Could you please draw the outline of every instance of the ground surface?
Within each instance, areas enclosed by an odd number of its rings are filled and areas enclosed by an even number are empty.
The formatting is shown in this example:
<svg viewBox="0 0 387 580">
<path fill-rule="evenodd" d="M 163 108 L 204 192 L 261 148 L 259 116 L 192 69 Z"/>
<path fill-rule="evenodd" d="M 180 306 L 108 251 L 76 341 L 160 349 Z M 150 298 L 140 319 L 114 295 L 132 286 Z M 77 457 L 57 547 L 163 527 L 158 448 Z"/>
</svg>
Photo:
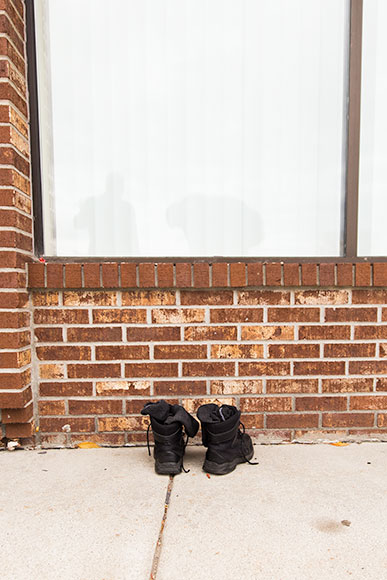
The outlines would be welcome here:
<svg viewBox="0 0 387 580">
<path fill-rule="evenodd" d="M 241 465 L 230 475 L 207 477 L 201 469 L 205 448 L 193 447 L 187 449 L 185 463 L 190 472 L 171 479 L 154 474 L 153 461 L 144 448 L 98 449 L 0 452 L 0 532 L 1 578 L 7 580 L 149 580 L 152 570 L 157 580 L 193 579 L 202 580 L 306 580 L 387 579 L 387 443 L 364 443 L 338 447 L 327 445 L 283 445 L 254 447 L 259 466 Z"/>
</svg>

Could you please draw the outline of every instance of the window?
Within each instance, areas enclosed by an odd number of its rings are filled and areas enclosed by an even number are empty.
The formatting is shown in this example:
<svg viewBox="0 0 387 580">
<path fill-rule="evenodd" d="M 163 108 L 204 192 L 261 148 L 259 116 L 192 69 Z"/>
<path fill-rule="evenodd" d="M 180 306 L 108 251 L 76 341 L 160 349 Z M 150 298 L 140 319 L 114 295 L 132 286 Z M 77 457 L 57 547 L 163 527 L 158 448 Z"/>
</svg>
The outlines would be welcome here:
<svg viewBox="0 0 387 580">
<path fill-rule="evenodd" d="M 45 254 L 62 256 L 197 257 L 337 256 L 355 254 L 357 223 L 357 176 L 358 118 L 351 102 L 361 87 L 352 71 L 361 69 L 355 48 L 361 46 L 362 0 L 127 0 L 35 0 L 35 20 L 44 248 Z M 370 127 L 372 112 L 365 96 L 361 152 L 359 247 L 363 253 L 382 253 L 386 235 L 381 227 L 371 236 L 383 202 L 383 168 L 381 162 L 376 189 L 371 182 L 368 169 L 377 149 L 383 157 L 383 130 L 374 141 Z M 381 35 L 378 47 L 365 45 L 365 74 L 381 78 L 375 71 L 376 54 L 386 54 L 387 46 Z M 373 83 L 368 99 L 382 115 L 383 87 Z M 365 36 L 372 35 L 378 17 L 372 16 L 374 24 L 366 24 Z M 368 198 L 374 196 L 374 217 L 369 216 Z M 382 56 L 377 65 L 383 70 Z M 371 3 L 365 1 L 365 13 Z"/>
</svg>

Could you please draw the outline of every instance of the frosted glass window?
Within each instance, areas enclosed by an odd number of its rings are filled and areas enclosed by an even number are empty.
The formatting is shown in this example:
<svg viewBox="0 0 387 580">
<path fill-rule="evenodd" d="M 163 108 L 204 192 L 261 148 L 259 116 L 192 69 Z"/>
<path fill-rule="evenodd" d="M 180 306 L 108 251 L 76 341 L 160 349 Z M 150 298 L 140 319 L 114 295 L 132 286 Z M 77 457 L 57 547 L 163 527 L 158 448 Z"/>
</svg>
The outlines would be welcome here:
<svg viewBox="0 0 387 580">
<path fill-rule="evenodd" d="M 43 181 L 45 253 L 70 256 L 336 256 L 340 254 L 342 222 L 347 50 L 348 0 L 109 0 L 36 0 L 39 90 L 46 95 L 40 102 L 40 125 L 44 172 L 52 177 Z"/>
<path fill-rule="evenodd" d="M 373 0 L 364 2 L 363 27 L 362 85 L 359 190 L 359 222 L 358 237 L 359 255 L 387 256 L 387 230 L 386 226 L 387 208 L 387 76 L 387 2 L 383 0 Z"/>
</svg>

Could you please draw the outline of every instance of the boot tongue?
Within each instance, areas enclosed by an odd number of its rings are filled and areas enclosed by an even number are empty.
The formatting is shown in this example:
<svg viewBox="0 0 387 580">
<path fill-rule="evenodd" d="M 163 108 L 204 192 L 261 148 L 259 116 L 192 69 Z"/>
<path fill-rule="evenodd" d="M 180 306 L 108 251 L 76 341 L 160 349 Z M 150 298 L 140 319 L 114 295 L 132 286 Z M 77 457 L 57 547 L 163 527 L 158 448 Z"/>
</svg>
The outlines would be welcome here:
<svg viewBox="0 0 387 580">
<path fill-rule="evenodd" d="M 171 405 L 162 400 L 155 403 L 147 403 L 141 411 L 141 414 L 145 415 L 149 415 L 163 425 L 169 425 L 173 423 L 178 423 L 184 426 L 187 434 L 191 438 L 195 436 L 199 428 L 199 424 L 181 405 Z"/>
<path fill-rule="evenodd" d="M 200 420 L 206 423 L 219 423 L 223 422 L 227 420 L 235 414 L 237 410 L 234 406 L 228 405 L 223 405 L 219 407 L 215 404 L 209 404 L 203 405 L 198 409 L 198 416 Z"/>
</svg>

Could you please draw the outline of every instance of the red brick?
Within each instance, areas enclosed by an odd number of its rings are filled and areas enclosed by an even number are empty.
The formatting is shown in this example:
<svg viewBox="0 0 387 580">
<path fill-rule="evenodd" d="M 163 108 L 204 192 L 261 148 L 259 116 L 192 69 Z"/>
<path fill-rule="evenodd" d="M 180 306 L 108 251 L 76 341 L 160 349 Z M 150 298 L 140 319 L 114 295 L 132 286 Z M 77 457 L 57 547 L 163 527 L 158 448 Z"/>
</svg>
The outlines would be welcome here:
<svg viewBox="0 0 387 580">
<path fill-rule="evenodd" d="M 147 420 L 145 417 L 124 417 L 110 417 L 102 418 L 98 419 L 98 431 L 119 431 L 146 430 Z"/>
<path fill-rule="evenodd" d="M 0 292 L 0 308 L 7 308 L 5 309 L 14 308 L 25 308 L 28 304 L 28 294 L 25 292 L 15 291 L 9 292 Z"/>
<path fill-rule="evenodd" d="M 251 414 L 247 415 L 242 415 L 241 420 L 246 429 L 251 430 L 259 429 L 263 429 L 264 425 L 264 416 L 261 414 Z"/>
<path fill-rule="evenodd" d="M 222 309 L 219 308 L 215 309 L 210 309 L 210 323 L 240 323 L 263 322 L 263 309 L 257 308 L 251 309 L 245 308 L 226 308 Z"/>
<path fill-rule="evenodd" d="M 39 263 L 30 263 L 28 266 L 28 286 L 31 288 L 45 288 L 45 264 Z"/>
<path fill-rule="evenodd" d="M 368 289 L 366 290 L 353 290 L 352 295 L 352 300 L 353 304 L 369 304 L 373 305 L 378 304 L 387 304 L 387 289 Z"/>
<path fill-rule="evenodd" d="M 335 264 L 329 263 L 319 263 L 319 282 L 320 286 L 335 286 Z"/>
<path fill-rule="evenodd" d="M 352 396 L 350 399 L 350 410 L 387 410 L 387 396 L 379 395 L 374 396 Z"/>
<path fill-rule="evenodd" d="M 9 251 L 0 251 L 0 263 L 3 268 L 13 268 L 24 269 L 26 262 L 28 258 L 25 254 L 21 253 L 16 250 L 11 250 Z"/>
<path fill-rule="evenodd" d="M 228 279 L 228 264 L 220 262 L 221 263 L 212 263 L 212 287 L 225 287 L 229 286 Z"/>
<path fill-rule="evenodd" d="M 310 428 L 314 428 L 318 427 L 318 422 L 319 414 L 302 414 L 294 413 L 292 414 L 278 414 L 268 415 L 266 419 L 266 427 L 269 429 L 281 429 L 286 428 L 295 429 Z"/>
<path fill-rule="evenodd" d="M 12 62 L 24 76 L 25 73 L 25 66 L 23 57 L 17 52 L 13 46 L 6 37 L 0 37 L 0 54 L 4 55 L 9 57 Z"/>
<path fill-rule="evenodd" d="M 330 326 L 325 325 L 321 326 L 299 326 L 299 339 L 302 340 L 346 340 L 350 339 L 350 333 L 351 331 L 350 326 Z"/>
<path fill-rule="evenodd" d="M 190 381 L 185 380 L 181 381 L 154 381 L 154 392 L 155 396 L 167 396 L 165 397 L 174 396 L 199 395 L 206 395 L 206 381 Z"/>
<path fill-rule="evenodd" d="M 26 386 L 31 382 L 31 373 L 30 369 L 22 371 L 18 370 L 14 370 L 14 372 L 6 372 L 0 373 L 0 389 L 21 389 Z"/>
<path fill-rule="evenodd" d="M 137 381 L 117 380 L 113 381 L 100 381 L 96 382 L 96 392 L 97 396 L 104 396 L 125 397 L 134 395 L 136 396 L 140 395 L 143 396 L 150 395 L 151 383 L 150 381 Z"/>
<path fill-rule="evenodd" d="M 369 360 L 365 361 L 349 361 L 349 374 L 373 375 L 378 374 L 387 374 L 387 361 L 382 361 Z"/>
<path fill-rule="evenodd" d="M 322 427 L 372 427 L 374 423 L 374 413 L 350 413 L 324 413 L 322 417 Z"/>
<path fill-rule="evenodd" d="M 11 409 L 24 408 L 28 402 L 30 402 L 32 398 L 31 388 L 29 386 L 23 390 L 4 392 L 0 391 L 0 408 L 5 409 Z"/>
<path fill-rule="evenodd" d="M 113 288 L 119 286 L 119 280 L 118 263 L 102 263 L 102 286 L 105 288 Z"/>
<path fill-rule="evenodd" d="M 113 378 L 121 376 L 121 368 L 120 364 L 103 364 L 95 363 L 91 364 L 68 364 L 68 378 L 106 378 L 110 377 Z"/>
<path fill-rule="evenodd" d="M 125 365 L 125 377 L 130 378 L 135 378 L 140 377 L 144 378 L 159 377 L 178 377 L 178 363 L 129 363 Z"/>
<path fill-rule="evenodd" d="M 72 415 L 88 415 L 111 414 L 118 414 L 122 413 L 122 402 L 119 400 L 103 400 L 99 399 L 98 401 L 70 400 L 68 401 L 69 407 L 69 413 Z"/>
<path fill-rule="evenodd" d="M 146 322 L 146 311 L 141 309 L 135 309 L 131 310 L 122 308 L 120 309 L 96 309 L 92 312 L 94 324 L 116 324 L 129 323 L 133 324 Z"/>
<path fill-rule="evenodd" d="M 211 358 L 233 358 L 237 359 L 242 358 L 253 358 L 251 359 L 263 358 L 263 345 L 258 345 L 252 344 L 248 345 L 240 344 L 231 344 L 219 344 L 211 346 Z"/>
<path fill-rule="evenodd" d="M 48 263 L 50 264 L 46 264 L 46 273 L 47 277 L 46 288 L 63 288 L 63 264 Z"/>
<path fill-rule="evenodd" d="M 59 417 L 55 418 L 51 417 L 41 417 L 39 423 L 40 431 L 44 433 L 51 432 L 63 432 L 62 428 L 66 425 L 70 425 L 70 432 L 91 432 L 95 431 L 95 427 L 94 418 L 76 418 L 67 416 L 65 417 Z"/>
<path fill-rule="evenodd" d="M 29 312 L 11 312 L 4 310 L 0 312 L 0 328 L 9 329 L 18 329 L 25 328 L 30 326 L 30 316 Z"/>
<path fill-rule="evenodd" d="M 53 400 L 51 401 L 39 401 L 39 415 L 43 416 L 62 415 L 66 414 L 65 406 L 65 402 L 61 400 Z"/>
<path fill-rule="evenodd" d="M 281 272 L 282 268 L 280 263 L 270 263 L 266 264 L 266 286 L 281 286 L 282 282 L 281 278 L 282 276 Z"/>
<path fill-rule="evenodd" d="M 70 291 L 68 292 L 63 292 L 63 302 L 64 306 L 78 306 L 82 305 L 93 306 L 117 306 L 117 296 L 116 292 L 85 291 Z"/>
<path fill-rule="evenodd" d="M 269 346 L 269 358 L 319 358 L 320 354 L 320 346 L 317 344 L 277 344 Z"/>
<path fill-rule="evenodd" d="M 310 308 L 295 307 L 291 308 L 268 308 L 268 322 L 319 322 L 320 318 L 320 310 L 317 308 Z"/>
<path fill-rule="evenodd" d="M 222 380 L 212 380 L 210 384 L 211 384 L 210 391 L 213 394 L 234 395 L 241 394 L 258 394 L 262 393 L 263 389 L 263 380 L 235 379 L 224 379 Z"/>
<path fill-rule="evenodd" d="M 180 340 L 180 328 L 176 327 L 131 327 L 127 329 L 127 340 L 131 342 L 157 342 L 176 341 Z"/>
<path fill-rule="evenodd" d="M 139 287 L 155 287 L 155 263 L 139 263 Z"/>
<path fill-rule="evenodd" d="M 207 349 L 206 345 L 154 345 L 154 359 L 199 359 L 206 358 L 207 354 Z"/>
<path fill-rule="evenodd" d="M 243 413 L 260 412 L 286 412 L 292 411 L 292 399 L 289 397 L 252 397 L 254 398 L 247 397 L 243 397 L 240 401 L 240 408 Z"/>
<path fill-rule="evenodd" d="M 59 342 L 63 341 L 63 332 L 62 328 L 52 327 L 50 328 L 40 327 L 35 329 L 35 336 L 38 341 L 43 342 Z"/>
<path fill-rule="evenodd" d="M 234 262 L 230 264 L 230 286 L 235 287 L 241 287 L 246 286 L 247 282 L 246 277 L 246 263 Z"/>
<path fill-rule="evenodd" d="M 39 393 L 41 397 L 82 396 L 93 396 L 93 386 L 91 382 L 72 382 L 67 380 L 64 382 L 41 382 L 39 386 Z"/>
<path fill-rule="evenodd" d="M 355 286 L 371 286 L 371 264 L 367 263 L 356 263 L 355 266 Z"/>
<path fill-rule="evenodd" d="M 286 362 L 239 362 L 239 376 L 256 376 L 258 377 L 267 375 L 270 376 L 279 376 L 286 375 L 290 374 L 290 363 Z"/>
<path fill-rule="evenodd" d="M 296 405 L 296 411 L 345 411 L 347 408 L 347 397 L 334 397 L 324 396 L 318 395 L 320 396 L 306 397 L 296 397 L 295 401 Z"/>
<path fill-rule="evenodd" d="M 69 328 L 67 331 L 67 340 L 70 342 L 116 342 L 122 340 L 122 331 L 120 327 L 96 327 L 92 327 L 86 328 L 75 327 L 77 328 Z"/>
<path fill-rule="evenodd" d="M 295 295 L 295 303 L 303 305 L 329 305 L 344 304 L 348 303 L 349 299 L 349 295 L 348 291 L 344 290 L 323 290 L 311 290 L 296 292 Z"/>
<path fill-rule="evenodd" d="M 182 263 L 178 262 L 176 265 L 176 287 L 192 287 L 192 279 L 191 264 L 187 263 Z"/>
<path fill-rule="evenodd" d="M 157 265 L 157 279 L 159 287 L 168 287 L 172 288 L 174 285 L 174 267 L 172 263 L 161 263 Z"/>
<path fill-rule="evenodd" d="M 5 432 L 6 437 L 10 439 L 21 438 L 28 438 L 32 436 L 33 428 L 32 423 L 14 423 L 6 425 Z"/>
<path fill-rule="evenodd" d="M 26 284 L 26 276 L 24 273 L 16 272 L 0 272 L 0 288 L 6 288 L 15 289 L 20 288 L 25 290 Z M 0 39 L 1 41 L 1 36 Z"/>
<path fill-rule="evenodd" d="M 317 264 L 313 263 L 301 263 L 301 277 L 302 285 L 307 286 L 317 286 Z"/>
<path fill-rule="evenodd" d="M 318 392 L 318 379 L 268 379 L 266 383 L 266 388 L 268 393 L 314 393 Z"/>
<path fill-rule="evenodd" d="M 241 336 L 242 340 L 294 340 L 294 328 L 290 326 L 270 326 L 258 325 L 256 326 L 242 326 L 241 331 Z"/>
<path fill-rule="evenodd" d="M 376 344 L 367 344 L 342 343 L 338 344 L 324 344 L 324 356 L 327 358 L 343 358 L 370 357 L 374 357 L 376 352 Z"/>
<path fill-rule="evenodd" d="M 89 288 L 100 288 L 101 284 L 100 275 L 100 264 L 96 263 L 87 263 L 83 265 L 84 277 L 84 287 Z"/>
<path fill-rule="evenodd" d="M 22 348 L 30 345 L 31 339 L 30 331 L 12 332 L 0 332 L 0 349 L 13 349 Z"/>
<path fill-rule="evenodd" d="M 130 360 L 134 359 L 138 360 L 147 359 L 149 358 L 149 346 L 122 345 L 118 345 L 110 346 L 105 345 L 103 346 L 96 346 L 96 360 Z"/>
<path fill-rule="evenodd" d="M 197 327 L 193 326 L 184 328 L 184 339 L 190 341 L 202 341 L 237 340 L 237 328 L 233 326 L 211 326 L 207 327 L 205 326 Z"/>
<path fill-rule="evenodd" d="M 349 263 L 338 263 L 337 266 L 337 286 L 353 286 L 353 265 Z"/>
<path fill-rule="evenodd" d="M 354 336 L 355 340 L 362 339 L 368 340 L 379 339 L 387 339 L 387 324 L 382 326 L 355 326 L 355 334 Z"/>
<path fill-rule="evenodd" d="M 12 25 L 11 16 L 7 9 L 8 14 L 0 14 L 0 32 L 5 33 L 10 39 L 20 54 L 24 55 L 24 45 L 23 41 L 17 33 L 16 31 L 17 27 Z M 27 116 L 27 112 L 22 111 L 25 117 Z"/>
<path fill-rule="evenodd" d="M 379 391 L 386 392 L 387 392 L 387 378 L 381 377 L 376 379 L 376 391 L 381 392 Z M 364 380 L 368 380 L 372 381 L 372 379 L 362 379 Z"/>
<path fill-rule="evenodd" d="M 247 266 L 248 286 L 263 286 L 263 263 L 248 263 Z"/>
<path fill-rule="evenodd" d="M 33 405 L 31 401 L 27 406 L 21 409 L 2 409 L 2 424 L 19 423 L 28 423 L 32 419 L 33 415 Z"/>
<path fill-rule="evenodd" d="M 373 390 L 373 379 L 351 378 L 342 378 L 338 379 L 322 379 L 322 391 L 325 392 L 337 393 L 356 392 L 369 392 Z"/>
<path fill-rule="evenodd" d="M 374 263 L 373 266 L 373 280 L 374 286 L 382 286 L 386 287 L 387 285 L 387 263 Z"/>
<path fill-rule="evenodd" d="M 26 350 L 19 351 L 13 352 L 6 352 L 4 351 L 0 352 L 0 368 L 14 369 L 18 369 L 31 363 L 31 349 Z"/>
<path fill-rule="evenodd" d="M 187 363 L 183 362 L 183 376 L 197 376 L 201 377 L 218 376 L 235 376 L 235 363 L 229 362 L 203 362 Z"/>
<path fill-rule="evenodd" d="M 65 264 L 65 288 L 82 288 L 82 264 Z"/>
<path fill-rule="evenodd" d="M 135 263 L 120 263 L 121 277 L 121 287 L 125 288 L 133 288 L 137 287 L 137 267 Z"/>
<path fill-rule="evenodd" d="M 345 361 L 332 361 L 328 362 L 324 361 L 310 361 L 306 362 L 294 362 L 294 375 L 343 375 L 345 372 Z"/>
<path fill-rule="evenodd" d="M 167 306 L 168 305 L 175 305 L 176 301 L 176 295 L 175 291 L 155 290 L 135 290 L 128 292 L 122 292 L 122 302 L 123 306 L 138 306 L 161 305 Z"/>
<path fill-rule="evenodd" d="M 284 266 L 284 285 L 287 286 L 299 286 L 300 284 L 300 279 L 299 264 L 285 263 Z"/>
<path fill-rule="evenodd" d="M 204 288 L 209 287 L 209 282 L 210 280 L 209 275 L 210 271 L 208 263 L 194 263 L 193 269 L 194 281 L 194 287 L 199 288 Z"/>
<path fill-rule="evenodd" d="M 233 291 L 213 291 L 181 291 L 181 305 L 229 305 L 233 304 Z"/>
<path fill-rule="evenodd" d="M 90 360 L 91 356 L 91 348 L 83 346 L 82 347 L 70 346 L 46 346 L 42 347 L 37 347 L 36 351 L 38 360 Z"/>
<path fill-rule="evenodd" d="M 87 324 L 89 320 L 88 311 L 84 309 L 82 310 L 78 310 L 74 309 L 70 310 L 58 309 L 36 309 L 34 313 L 34 322 L 39 325 L 46 324 Z"/>
<path fill-rule="evenodd" d="M 276 291 L 266 290 L 256 290 L 252 291 L 242 291 L 238 293 L 238 304 L 243 305 L 290 305 L 290 292 L 282 291 L 274 290 Z"/>
<path fill-rule="evenodd" d="M 191 308 L 179 309 L 167 309 L 161 308 L 152 310 L 152 322 L 158 324 L 182 324 L 199 322 L 204 322 L 205 316 L 205 309 L 195 309 Z"/>
<path fill-rule="evenodd" d="M 353 321 L 368 322 L 377 322 L 377 308 L 366 308 L 348 307 L 346 308 L 327 308 L 325 312 L 325 320 L 328 322 L 346 322 Z"/>
<path fill-rule="evenodd" d="M 0 215 L 0 226 L 5 227 L 16 228 L 24 231 L 30 234 L 32 233 L 32 222 L 31 218 L 26 216 L 15 209 L 16 211 L 9 209 L 6 211 L 2 211 Z M 0 150 L 0 165 L 4 158 L 5 154 L 16 157 L 22 159 L 13 149 L 9 149 L 2 147 Z M 28 168 L 29 167 L 27 163 L 23 159 L 23 163 L 26 163 Z"/>
</svg>

